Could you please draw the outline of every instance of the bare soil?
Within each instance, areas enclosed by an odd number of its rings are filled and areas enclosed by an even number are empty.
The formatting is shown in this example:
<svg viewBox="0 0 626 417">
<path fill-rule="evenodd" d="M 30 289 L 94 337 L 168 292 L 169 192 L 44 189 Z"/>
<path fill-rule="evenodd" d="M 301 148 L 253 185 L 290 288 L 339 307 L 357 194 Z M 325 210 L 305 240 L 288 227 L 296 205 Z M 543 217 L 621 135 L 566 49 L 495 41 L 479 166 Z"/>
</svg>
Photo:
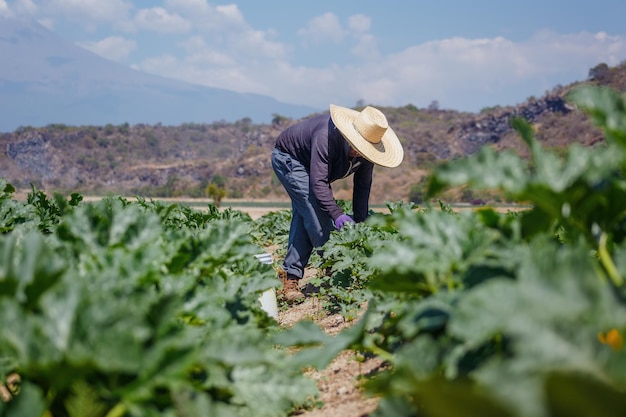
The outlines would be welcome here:
<svg viewBox="0 0 626 417">
<path fill-rule="evenodd" d="M 383 366 L 383 362 L 377 358 L 366 358 L 358 352 L 346 350 L 333 360 L 326 369 L 309 371 L 305 374 L 317 382 L 320 393 L 319 400 L 321 407 L 297 411 L 294 415 L 301 417 L 366 417 L 376 409 L 378 402 L 378 398 L 367 396 L 360 384 L 363 377 L 376 371 Z M 289 306 L 281 305 L 277 319 L 280 325 L 287 327 L 291 326 L 302 320 L 313 321 L 329 334 L 336 334 L 352 325 L 356 321 L 348 322 L 339 314 L 330 315 L 325 312 L 317 298 L 308 296 L 303 302 Z M 302 281 L 303 286 L 318 272 L 313 268 L 308 268 Z"/>
</svg>

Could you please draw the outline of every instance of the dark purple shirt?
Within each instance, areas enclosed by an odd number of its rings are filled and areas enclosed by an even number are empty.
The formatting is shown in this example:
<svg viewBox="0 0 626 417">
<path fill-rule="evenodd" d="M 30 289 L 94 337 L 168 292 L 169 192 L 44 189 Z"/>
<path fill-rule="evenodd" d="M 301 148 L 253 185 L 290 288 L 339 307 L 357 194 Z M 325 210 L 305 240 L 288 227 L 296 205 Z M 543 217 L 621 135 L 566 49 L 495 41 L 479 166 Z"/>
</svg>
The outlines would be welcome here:
<svg viewBox="0 0 626 417">
<path fill-rule="evenodd" d="M 311 117 L 289 127 L 280 134 L 275 145 L 277 149 L 290 155 L 304 165 L 309 173 L 310 186 L 323 211 L 328 213 L 331 218 L 335 221 L 343 212 L 337 204 L 332 193 L 331 183 L 338 179 L 354 174 L 353 183 L 353 210 L 354 220 L 358 222 L 364 221 L 368 217 L 369 203 L 369 197 L 372 183 L 373 163 L 361 157 L 349 157 L 350 146 L 336 127 L 328 114 Z"/>
</svg>

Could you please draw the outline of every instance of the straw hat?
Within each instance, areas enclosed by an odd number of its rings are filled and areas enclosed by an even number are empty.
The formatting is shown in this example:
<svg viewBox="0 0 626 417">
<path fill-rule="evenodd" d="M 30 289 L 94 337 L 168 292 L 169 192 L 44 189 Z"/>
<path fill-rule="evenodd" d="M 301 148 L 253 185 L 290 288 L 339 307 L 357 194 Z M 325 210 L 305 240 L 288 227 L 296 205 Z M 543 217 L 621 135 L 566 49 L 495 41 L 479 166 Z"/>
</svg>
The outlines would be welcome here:
<svg viewBox="0 0 626 417">
<path fill-rule="evenodd" d="M 396 167 L 402 162 L 404 153 L 401 143 L 395 133 L 389 126 L 386 118 L 382 112 L 374 107 L 368 106 L 359 112 L 351 109 L 330 104 L 330 115 L 335 125 L 340 131 L 351 146 L 365 158 L 375 164 L 386 167 Z"/>
</svg>

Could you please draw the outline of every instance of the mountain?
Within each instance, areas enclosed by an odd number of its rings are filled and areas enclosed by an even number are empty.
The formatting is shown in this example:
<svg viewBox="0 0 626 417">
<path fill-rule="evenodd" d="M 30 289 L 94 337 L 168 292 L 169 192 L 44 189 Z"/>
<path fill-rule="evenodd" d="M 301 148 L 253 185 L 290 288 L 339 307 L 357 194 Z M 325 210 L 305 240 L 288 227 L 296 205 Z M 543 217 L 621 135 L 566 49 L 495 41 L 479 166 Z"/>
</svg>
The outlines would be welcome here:
<svg viewBox="0 0 626 417">
<path fill-rule="evenodd" d="M 133 124 L 138 123 L 176 125 L 187 122 L 206 123 L 222 120 L 231 122 L 245 118 L 261 123 L 269 122 L 275 114 L 292 118 L 302 117 L 319 110 L 305 106 L 283 103 L 267 96 L 239 93 L 223 89 L 199 86 L 143 73 L 103 58 L 65 40 L 36 22 L 0 17 L 0 116 L 0 132 L 12 131 L 21 126 L 44 126 L 50 124 L 80 125 Z"/>
</svg>

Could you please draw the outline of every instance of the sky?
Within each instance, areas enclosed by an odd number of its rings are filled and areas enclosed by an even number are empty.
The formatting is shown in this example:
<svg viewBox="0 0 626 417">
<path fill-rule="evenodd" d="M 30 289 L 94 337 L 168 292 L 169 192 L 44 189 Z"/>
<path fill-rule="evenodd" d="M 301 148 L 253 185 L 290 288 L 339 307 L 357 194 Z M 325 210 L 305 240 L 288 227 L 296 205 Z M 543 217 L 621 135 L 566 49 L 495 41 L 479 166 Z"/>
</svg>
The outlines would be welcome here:
<svg viewBox="0 0 626 417">
<path fill-rule="evenodd" d="M 310 1 L 278 0 L 243 0 L 227 2 L 194 0 L 0 0 L 0 16 L 35 19 L 64 38 L 97 54 L 137 70 L 202 85 L 271 96 L 281 101 L 324 109 L 331 103 L 348 107 L 363 104 L 397 107 L 411 104 L 421 108 L 436 104 L 443 109 L 477 112 L 486 107 L 521 104 L 531 97 L 540 97 L 557 86 L 587 80 L 589 69 L 602 62 L 612 66 L 626 61 L 626 0 L 531 0 L 519 1 L 497 0 L 314 0 Z"/>
</svg>

